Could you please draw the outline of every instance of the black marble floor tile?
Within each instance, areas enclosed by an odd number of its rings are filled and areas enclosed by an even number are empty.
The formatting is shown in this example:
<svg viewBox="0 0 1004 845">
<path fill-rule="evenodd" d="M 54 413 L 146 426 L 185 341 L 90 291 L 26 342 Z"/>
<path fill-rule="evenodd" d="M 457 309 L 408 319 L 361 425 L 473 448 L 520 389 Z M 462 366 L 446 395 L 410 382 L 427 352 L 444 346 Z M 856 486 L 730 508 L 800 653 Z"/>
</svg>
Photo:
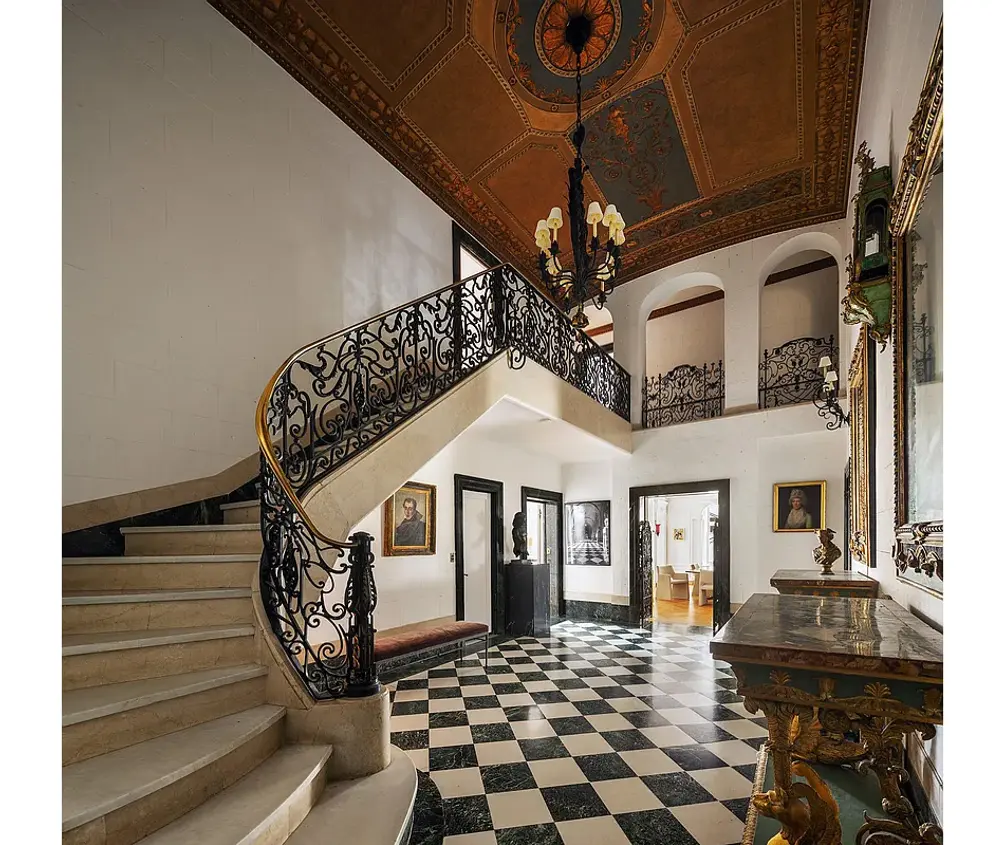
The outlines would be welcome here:
<svg viewBox="0 0 1004 845">
<path fill-rule="evenodd" d="M 603 733 L 603 737 L 612 748 L 616 751 L 622 751 L 639 750 L 657 748 L 656 744 L 651 741 L 637 730 L 624 730 Z"/>
<path fill-rule="evenodd" d="M 558 690 L 547 690 L 543 691 L 529 693 L 536 704 L 563 703 L 569 701 L 562 691 Z"/>
<path fill-rule="evenodd" d="M 700 845 L 669 810 L 663 809 L 615 815 L 617 823 L 633 845 Z"/>
<path fill-rule="evenodd" d="M 750 764 L 734 765 L 731 767 L 734 769 L 752 782 L 755 780 L 756 766 L 755 762 Z"/>
<path fill-rule="evenodd" d="M 469 724 L 466 711 L 449 711 L 449 712 L 429 713 L 429 729 L 435 728 L 456 727 Z"/>
<path fill-rule="evenodd" d="M 583 715 L 595 715 L 613 713 L 618 711 L 603 699 L 588 699 L 572 702 L 574 707 Z"/>
<path fill-rule="evenodd" d="M 444 828 L 446 836 L 452 836 L 492 830 L 491 814 L 486 795 L 443 799 Z"/>
<path fill-rule="evenodd" d="M 719 704 L 728 704 L 741 703 L 744 699 L 730 689 L 723 689 L 718 691 L 713 692 L 711 697 Z"/>
<path fill-rule="evenodd" d="M 542 662 L 538 661 L 538 667 L 542 672 L 563 670 L 565 667 L 563 663 L 555 661 Z"/>
<path fill-rule="evenodd" d="M 743 741 L 755 750 L 759 750 L 765 741 L 766 741 L 767 737 L 753 737 L 751 738 L 747 738 L 743 740 Z"/>
<path fill-rule="evenodd" d="M 430 771 L 476 767 L 478 764 L 474 744 L 434 748 L 429 748 L 429 767 Z"/>
<path fill-rule="evenodd" d="M 527 692 L 523 683 L 507 683 L 497 684 L 492 684 L 495 695 L 519 694 Z"/>
<path fill-rule="evenodd" d="M 397 682 L 396 689 L 399 691 L 403 690 L 428 689 L 428 679 L 403 679 Z"/>
<path fill-rule="evenodd" d="M 451 698 L 459 698 L 462 694 L 459 686 L 431 688 L 428 690 L 430 700 L 435 700 Z"/>
<path fill-rule="evenodd" d="M 680 767 L 686 771 L 726 766 L 724 762 L 710 751 L 698 745 L 690 745 L 663 749 Z"/>
<path fill-rule="evenodd" d="M 677 726 L 683 731 L 700 743 L 708 743 L 730 741 L 736 738 L 719 726 L 709 723 L 686 724 Z"/>
<path fill-rule="evenodd" d="M 391 716 L 423 714 L 429 712 L 429 705 L 428 700 L 421 700 L 417 701 L 404 701 L 396 702 L 392 705 L 391 712 Z"/>
<path fill-rule="evenodd" d="M 555 824 L 538 824 L 495 830 L 497 845 L 562 845 L 561 837 Z"/>
<path fill-rule="evenodd" d="M 642 780 L 646 785 L 666 807 L 689 805 L 715 801 L 714 797 L 686 772 L 675 772 L 664 774 L 642 776 Z"/>
<path fill-rule="evenodd" d="M 512 722 L 536 720 L 541 720 L 545 718 L 537 705 L 519 705 L 504 708 L 504 712 L 508 721 Z"/>
<path fill-rule="evenodd" d="M 428 773 L 421 771 L 417 772 L 418 781 L 413 816 L 412 831 L 408 845 L 442 845 L 445 829 L 442 799 L 438 789 Z"/>
<path fill-rule="evenodd" d="M 428 747 L 429 739 L 429 730 L 412 730 L 414 731 L 391 732 L 391 743 L 402 750 L 411 750 L 420 749 Z"/>
<path fill-rule="evenodd" d="M 713 706 L 699 706 L 688 708 L 709 721 L 725 721 L 740 720 L 746 717 L 726 707 L 719 705 Z"/>
<path fill-rule="evenodd" d="M 502 741 L 513 741 L 515 738 L 512 728 L 508 722 L 499 722 L 501 723 L 476 724 L 471 726 L 472 737 L 475 744 Z"/>
<path fill-rule="evenodd" d="M 616 752 L 606 754 L 588 755 L 576 757 L 576 762 L 585 775 L 589 782 L 636 777 L 635 773 Z"/>
<path fill-rule="evenodd" d="M 466 710 L 470 710 L 496 708 L 500 707 L 497 696 L 472 696 L 464 698 L 464 706 Z"/>
<path fill-rule="evenodd" d="M 553 680 L 556 687 L 560 690 L 583 689 L 588 688 L 588 686 L 581 678 L 562 678 Z"/>
<path fill-rule="evenodd" d="M 510 666 L 519 665 L 527 665 L 532 664 L 535 662 L 532 658 L 521 653 L 519 656 L 507 657 L 506 659 Z"/>
<path fill-rule="evenodd" d="M 665 717 L 653 710 L 647 710 L 643 711 L 630 711 L 621 714 L 625 719 L 637 728 L 648 727 L 660 727 L 672 724 Z"/>
<path fill-rule="evenodd" d="M 736 815 L 739 819 L 745 823 L 748 813 L 750 798 L 743 798 L 724 800 L 720 802 Z"/>
<path fill-rule="evenodd" d="M 672 696 L 667 694 L 658 696 L 640 696 L 639 699 L 650 706 L 653 710 L 670 709 L 678 709 L 684 706 Z"/>
<path fill-rule="evenodd" d="M 543 681 L 550 680 L 543 671 L 535 671 L 531 672 L 521 672 L 517 675 L 523 683 L 534 681 Z"/>
<path fill-rule="evenodd" d="M 466 686 L 484 685 L 490 683 L 490 679 L 488 675 L 481 674 L 477 675 L 466 675 L 458 677 L 458 682 L 461 687 Z"/>
<path fill-rule="evenodd" d="M 581 678 L 600 677 L 605 674 L 597 668 L 580 668 L 571 670 L 577 677 Z"/>
<path fill-rule="evenodd" d="M 571 756 L 566 747 L 558 737 L 546 737 L 542 738 L 517 740 L 526 760 L 534 760 L 562 758 Z"/>
<path fill-rule="evenodd" d="M 483 783 L 486 793 L 492 793 L 534 789 L 538 787 L 526 762 L 521 763 L 509 763 L 484 766 L 480 769 Z"/>
<path fill-rule="evenodd" d="M 620 686 L 600 686 L 593 689 L 602 698 L 608 700 L 616 698 L 621 698 L 632 697 L 632 693 Z"/>
<path fill-rule="evenodd" d="M 554 820 L 558 822 L 562 821 L 610 815 L 604 803 L 589 783 L 575 785 L 551 787 L 541 789 L 544 800 Z"/>
<path fill-rule="evenodd" d="M 455 666 L 441 668 L 431 669 L 428 672 L 428 678 L 457 678 L 457 670 Z"/>
<path fill-rule="evenodd" d="M 550 725 L 557 735 L 561 736 L 596 732 L 595 729 L 584 717 L 579 716 L 577 717 L 568 717 L 554 718 L 549 720 Z"/>
</svg>

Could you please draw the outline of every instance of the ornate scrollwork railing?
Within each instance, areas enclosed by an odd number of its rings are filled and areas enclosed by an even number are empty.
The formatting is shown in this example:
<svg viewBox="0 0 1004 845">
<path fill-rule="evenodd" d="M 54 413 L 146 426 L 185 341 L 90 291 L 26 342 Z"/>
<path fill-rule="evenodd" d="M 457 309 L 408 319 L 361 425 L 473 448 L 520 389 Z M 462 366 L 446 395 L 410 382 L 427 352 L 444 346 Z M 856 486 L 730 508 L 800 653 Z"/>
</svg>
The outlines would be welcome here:
<svg viewBox="0 0 1004 845">
<path fill-rule="evenodd" d="M 506 265 L 486 271 L 377 316 L 300 349 L 287 360 L 269 382 L 259 402 L 255 420 L 262 457 L 261 520 L 263 547 L 259 576 L 262 601 L 271 629 L 314 699 L 369 695 L 378 690 L 373 651 L 373 612 L 378 598 L 373 573 L 372 535 L 360 532 L 345 541 L 327 537 L 312 523 L 300 500 L 310 489 L 502 353 L 518 369 L 528 357 L 623 417 L 629 420 L 630 377 L 547 298 Z"/>
<path fill-rule="evenodd" d="M 686 364 L 678 366 L 666 373 L 646 378 L 642 394 L 642 424 L 646 429 L 711 418 L 722 415 L 724 395 L 724 365 L 719 361 L 698 366 Z"/>
<path fill-rule="evenodd" d="M 832 335 L 828 338 L 804 337 L 791 340 L 772 350 L 765 349 L 759 367 L 759 407 L 763 409 L 810 402 L 819 397 L 824 377 L 819 365 L 822 356 L 830 356 L 833 371 L 839 372 L 838 361 L 838 348 Z"/>
</svg>

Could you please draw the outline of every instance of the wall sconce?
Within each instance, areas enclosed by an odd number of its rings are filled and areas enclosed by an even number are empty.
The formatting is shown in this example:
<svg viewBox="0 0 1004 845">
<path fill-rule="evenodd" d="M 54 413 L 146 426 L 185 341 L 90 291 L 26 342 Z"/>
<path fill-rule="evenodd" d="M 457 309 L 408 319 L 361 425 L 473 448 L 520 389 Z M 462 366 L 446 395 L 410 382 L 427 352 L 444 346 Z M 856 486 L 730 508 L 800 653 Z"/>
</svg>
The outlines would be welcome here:
<svg viewBox="0 0 1004 845">
<path fill-rule="evenodd" d="M 835 430 L 850 422 L 849 415 L 845 414 L 837 398 L 838 375 L 833 368 L 830 356 L 824 356 L 820 358 L 819 365 L 823 378 L 819 395 L 813 401 L 818 410 L 818 415 L 823 418 L 832 417 L 832 419 L 827 419 L 826 430 Z"/>
</svg>

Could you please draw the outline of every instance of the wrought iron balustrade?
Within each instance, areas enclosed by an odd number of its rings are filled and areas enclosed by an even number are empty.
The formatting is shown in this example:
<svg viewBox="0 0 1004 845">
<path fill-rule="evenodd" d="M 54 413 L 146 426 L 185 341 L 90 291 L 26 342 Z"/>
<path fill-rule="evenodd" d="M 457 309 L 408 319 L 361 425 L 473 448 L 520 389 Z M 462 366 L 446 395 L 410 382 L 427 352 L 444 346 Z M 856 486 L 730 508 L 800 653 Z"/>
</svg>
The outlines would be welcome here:
<svg viewBox="0 0 1004 845">
<path fill-rule="evenodd" d="M 378 596 L 372 570 L 372 536 L 358 532 L 346 541 L 326 537 L 311 521 L 300 500 L 314 486 L 504 352 L 511 366 L 519 367 L 530 358 L 622 417 L 629 420 L 630 384 L 629 374 L 572 324 L 555 305 L 508 266 L 497 267 L 437 291 L 302 348 L 291 356 L 271 379 L 259 402 L 256 418 L 262 465 L 261 520 L 263 547 L 259 576 L 263 604 L 272 631 L 315 700 L 374 693 L 378 689 L 373 652 L 373 613 Z"/>
<path fill-rule="evenodd" d="M 678 366 L 666 373 L 646 378 L 642 394 L 642 423 L 644 428 L 652 428 L 716 417 L 722 415 L 724 395 L 724 365 L 719 361 L 698 366 L 686 364 Z"/>
<path fill-rule="evenodd" d="M 838 359 L 839 350 L 832 335 L 828 338 L 803 337 L 791 340 L 772 350 L 765 349 L 759 367 L 759 407 L 764 409 L 811 402 L 819 396 L 823 382 L 823 374 L 819 365 L 822 357 L 830 356 L 834 371 L 839 372 Z"/>
</svg>

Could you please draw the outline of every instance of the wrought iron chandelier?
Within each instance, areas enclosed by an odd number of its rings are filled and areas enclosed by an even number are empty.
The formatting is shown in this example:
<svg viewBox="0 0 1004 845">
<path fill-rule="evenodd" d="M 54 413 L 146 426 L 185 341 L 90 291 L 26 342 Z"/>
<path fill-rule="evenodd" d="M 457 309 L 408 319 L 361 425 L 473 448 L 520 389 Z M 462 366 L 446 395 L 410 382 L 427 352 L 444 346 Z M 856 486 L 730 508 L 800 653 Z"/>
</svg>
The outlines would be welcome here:
<svg viewBox="0 0 1004 845">
<path fill-rule="evenodd" d="M 586 133 L 582 121 L 581 67 L 583 51 L 592 33 L 592 21 L 582 13 L 569 18 L 565 30 L 565 40 L 576 55 L 576 125 L 572 138 L 576 151 L 573 167 L 568 169 L 568 213 L 574 268 L 563 268 L 559 258 L 558 231 L 563 224 L 561 207 L 552 208 L 547 218 L 538 221 L 535 232 L 535 243 L 540 250 L 539 265 L 541 277 L 549 293 L 566 312 L 576 309 L 571 321 L 573 326 L 583 329 L 590 324 L 582 309 L 589 302 L 601 309 L 616 283 L 616 276 L 620 266 L 620 249 L 625 240 L 625 221 L 613 203 L 602 210 L 598 202 L 593 202 L 584 210 L 583 176 L 589 167 L 583 163 L 582 146 Z M 601 223 L 607 230 L 606 242 L 600 242 L 598 227 Z"/>
<path fill-rule="evenodd" d="M 818 410 L 819 416 L 825 418 L 832 416 L 832 420 L 827 420 L 827 430 L 835 430 L 850 423 L 849 415 L 845 414 L 836 396 L 836 390 L 838 379 L 837 372 L 833 369 L 831 359 L 828 355 L 820 358 L 819 363 L 823 378 L 819 395 L 813 401 Z"/>
</svg>

